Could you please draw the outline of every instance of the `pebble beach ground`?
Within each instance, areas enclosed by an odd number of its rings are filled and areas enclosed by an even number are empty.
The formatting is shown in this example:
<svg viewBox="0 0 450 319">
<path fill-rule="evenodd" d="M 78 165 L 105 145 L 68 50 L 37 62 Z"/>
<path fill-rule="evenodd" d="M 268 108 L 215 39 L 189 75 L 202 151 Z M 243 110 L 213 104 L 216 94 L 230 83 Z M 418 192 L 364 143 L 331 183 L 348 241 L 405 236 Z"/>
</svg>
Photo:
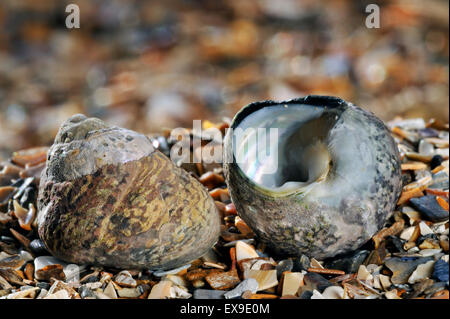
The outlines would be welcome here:
<svg viewBox="0 0 450 319">
<path fill-rule="evenodd" d="M 220 164 L 186 164 L 182 166 L 204 185 L 214 199 L 222 220 L 220 239 L 212 249 L 202 257 L 180 268 L 166 271 L 103 268 L 87 265 L 68 264 L 50 255 L 37 235 L 37 197 L 40 173 L 45 165 L 48 147 L 42 147 L 13 152 L 9 159 L 0 164 L 0 299 L 105 299 L 126 298 L 149 299 L 222 299 L 226 298 L 261 299 L 449 299 L 449 125 L 438 120 L 425 121 L 421 118 L 407 119 L 396 118 L 386 124 L 398 144 L 402 162 L 403 190 L 392 216 L 381 231 L 359 249 L 347 255 L 320 261 L 309 255 L 292 258 L 274 255 L 261 244 L 250 229 L 238 215 L 229 195 Z M 167 135 L 151 136 L 155 147 L 168 154 L 173 143 Z M 223 131 L 229 124 L 204 121 L 203 128 L 218 127 Z"/>
</svg>

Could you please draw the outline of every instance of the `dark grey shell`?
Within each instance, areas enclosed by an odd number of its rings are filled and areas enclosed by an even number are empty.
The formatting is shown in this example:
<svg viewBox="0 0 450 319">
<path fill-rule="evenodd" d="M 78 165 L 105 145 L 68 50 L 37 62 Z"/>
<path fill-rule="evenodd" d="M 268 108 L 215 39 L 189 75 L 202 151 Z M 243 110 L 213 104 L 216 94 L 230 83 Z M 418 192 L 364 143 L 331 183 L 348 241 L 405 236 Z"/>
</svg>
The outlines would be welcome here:
<svg viewBox="0 0 450 319">
<path fill-rule="evenodd" d="M 231 197 L 239 214 L 263 242 L 279 253 L 296 256 L 304 254 L 321 259 L 354 250 L 369 240 L 376 232 L 382 228 L 387 218 L 392 214 L 401 191 L 401 168 L 397 146 L 383 122 L 371 113 L 338 98 L 322 96 L 308 96 L 303 98 L 282 102 L 269 101 L 253 103 L 243 108 L 233 119 L 230 129 L 235 129 L 249 116 L 260 110 L 267 110 L 267 116 L 280 117 L 280 105 L 290 110 L 289 117 L 302 123 L 299 127 L 311 124 L 305 132 L 302 143 L 313 137 L 315 123 L 311 120 L 303 123 L 304 117 L 302 110 L 311 110 L 321 115 L 313 120 L 323 122 L 324 126 L 322 140 L 329 154 L 329 166 L 325 178 L 319 181 L 310 181 L 297 190 L 286 192 L 273 192 L 254 180 L 246 174 L 236 162 L 234 150 L 232 131 L 230 130 L 225 138 L 224 170 Z M 291 111 L 298 107 L 298 112 Z M 288 168 L 296 167 L 291 164 Z"/>
</svg>

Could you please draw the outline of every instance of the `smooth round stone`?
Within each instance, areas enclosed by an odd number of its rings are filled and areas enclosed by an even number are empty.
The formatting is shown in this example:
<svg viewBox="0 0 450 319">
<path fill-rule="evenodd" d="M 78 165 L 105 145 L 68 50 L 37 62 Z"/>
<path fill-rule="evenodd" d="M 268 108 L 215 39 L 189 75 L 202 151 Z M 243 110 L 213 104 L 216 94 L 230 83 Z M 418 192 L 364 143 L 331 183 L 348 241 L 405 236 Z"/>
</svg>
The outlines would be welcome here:
<svg viewBox="0 0 450 319">
<path fill-rule="evenodd" d="M 36 255 L 43 255 L 48 254 L 48 252 L 43 242 L 39 239 L 34 239 L 36 240 L 31 241 L 30 246 L 31 251 Z"/>
<path fill-rule="evenodd" d="M 411 205 L 413 206 L 422 213 L 433 222 L 440 222 L 445 220 L 449 218 L 449 212 L 440 206 L 436 200 L 436 196 L 429 195 L 421 197 L 413 198 L 410 201 Z"/>
<path fill-rule="evenodd" d="M 434 155 L 431 160 L 430 165 L 430 166 L 432 170 L 442 164 L 443 160 L 443 157 L 440 155 Z"/>
<path fill-rule="evenodd" d="M 434 147 L 433 145 L 429 143 L 424 140 L 421 140 L 419 143 L 418 150 L 421 155 L 432 155 L 434 152 Z"/>
</svg>

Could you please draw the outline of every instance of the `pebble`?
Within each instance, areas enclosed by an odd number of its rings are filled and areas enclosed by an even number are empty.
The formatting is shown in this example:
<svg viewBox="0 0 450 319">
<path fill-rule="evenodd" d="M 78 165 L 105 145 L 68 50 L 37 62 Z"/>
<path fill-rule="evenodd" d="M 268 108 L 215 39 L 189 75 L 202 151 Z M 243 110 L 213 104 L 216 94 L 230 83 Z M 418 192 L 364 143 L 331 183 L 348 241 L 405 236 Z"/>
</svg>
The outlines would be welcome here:
<svg viewBox="0 0 450 319">
<path fill-rule="evenodd" d="M 8 268 L 19 269 L 24 265 L 25 261 L 20 255 L 12 255 L 14 256 L 4 258 L 0 260 L 0 267 L 4 268 Z"/>
<path fill-rule="evenodd" d="M 292 270 L 296 272 L 304 271 L 308 271 L 306 270 L 311 267 L 310 264 L 310 260 L 307 256 L 302 254 L 299 258 L 295 258 L 293 264 L 293 268 Z"/>
<path fill-rule="evenodd" d="M 48 254 L 48 252 L 42 240 L 38 239 L 35 239 L 30 242 L 30 249 L 35 255 L 39 256 L 43 255 Z"/>
<path fill-rule="evenodd" d="M 170 281 L 174 284 L 180 286 L 187 287 L 187 282 L 182 276 L 176 275 L 169 275 L 165 277 L 165 279 Z"/>
<path fill-rule="evenodd" d="M 445 260 L 440 259 L 435 263 L 434 268 L 432 275 L 432 279 L 433 278 L 441 282 L 449 282 L 449 266 L 448 262 L 443 261 Z"/>
<path fill-rule="evenodd" d="M 437 173 L 432 175 L 433 181 L 433 183 L 428 187 L 431 189 L 449 189 L 449 176 L 447 172 L 443 170 L 438 172 Z"/>
<path fill-rule="evenodd" d="M 258 258 L 259 256 L 255 249 L 253 247 L 246 243 L 242 241 L 237 241 L 236 246 L 236 258 L 237 262 L 238 262 L 244 259 L 253 258 Z"/>
<path fill-rule="evenodd" d="M 392 289 L 394 290 L 388 291 L 385 293 L 385 297 L 388 299 L 403 299 L 399 297 L 396 289 Z"/>
<path fill-rule="evenodd" d="M 172 298 L 181 299 L 188 299 L 192 297 L 192 294 L 191 294 L 181 287 L 175 285 L 171 287 L 171 293 L 170 297 Z"/>
<path fill-rule="evenodd" d="M 35 271 L 35 278 L 39 280 L 46 281 L 50 281 L 51 277 L 59 280 L 65 280 L 66 278 L 63 268 L 63 266 L 59 264 L 51 264 L 53 265 L 48 265 Z"/>
<path fill-rule="evenodd" d="M 148 297 L 148 299 L 166 299 L 170 297 L 171 296 L 171 292 L 172 282 L 170 281 L 163 280 L 158 283 L 152 287 L 152 289 Z M 120 296 L 120 292 L 119 290 L 119 294 Z"/>
<path fill-rule="evenodd" d="M 258 282 L 255 278 L 249 278 L 244 280 L 238 285 L 233 289 L 229 291 L 224 294 L 225 299 L 229 299 L 239 297 L 246 291 L 251 291 L 253 294 L 257 292 L 259 287 Z"/>
<path fill-rule="evenodd" d="M 33 299 L 36 295 L 39 289 L 38 287 L 30 287 L 29 289 L 21 290 L 11 294 L 7 295 L 7 299 L 17 299 L 28 298 Z"/>
<path fill-rule="evenodd" d="M 423 291 L 426 294 L 433 294 L 444 289 L 447 285 L 447 283 L 445 282 L 434 282 L 432 286 L 427 288 Z"/>
<path fill-rule="evenodd" d="M 140 296 L 141 294 L 141 292 L 136 288 L 122 288 L 117 291 L 118 296 L 124 298 L 136 298 Z"/>
<path fill-rule="evenodd" d="M 310 267 L 313 268 L 324 269 L 323 264 L 318 261 L 314 258 L 311 258 L 310 263 Z"/>
<path fill-rule="evenodd" d="M 307 273 L 306 275 L 305 273 L 303 280 L 307 290 L 318 290 L 319 292 L 323 291 L 328 287 L 333 285 L 333 284 L 322 276 L 318 274 L 314 273 Z"/>
<path fill-rule="evenodd" d="M 124 271 L 119 272 L 116 276 L 114 280 L 117 284 L 123 287 L 131 288 L 135 288 L 137 285 L 136 279 L 135 281 L 132 276 L 128 271 L 124 270 Z"/>
<path fill-rule="evenodd" d="M 386 267 L 390 269 L 393 273 L 391 279 L 392 283 L 397 284 L 404 284 L 408 282 L 408 279 L 417 267 L 418 265 L 423 264 L 433 259 L 431 257 L 419 258 L 415 259 L 405 258 L 392 257 L 392 258 L 387 259 L 385 263 Z"/>
<path fill-rule="evenodd" d="M 424 222 L 423 221 L 419 223 L 420 234 L 423 236 L 430 235 L 428 234 L 433 234 L 433 232 L 431 228 Z"/>
<path fill-rule="evenodd" d="M 88 287 L 84 285 L 83 285 L 79 287 L 78 292 L 79 293 L 81 298 L 84 299 L 89 297 L 94 298 L 96 298 L 96 296 L 94 292 Z"/>
<path fill-rule="evenodd" d="M 423 264 L 418 265 L 417 267 L 411 275 L 408 280 L 408 283 L 413 284 L 424 279 L 430 278 L 433 272 L 435 261 L 431 260 Z"/>
<path fill-rule="evenodd" d="M 252 278 L 256 280 L 258 284 L 258 291 L 265 290 L 274 287 L 278 284 L 277 275 L 277 270 L 255 270 L 251 269 L 246 272 L 246 278 Z"/>
<path fill-rule="evenodd" d="M 419 254 L 423 257 L 428 257 L 433 256 L 441 252 L 443 250 L 439 249 L 422 249 L 424 250 L 420 250 Z"/>
<path fill-rule="evenodd" d="M 76 292 L 74 288 L 70 285 L 64 282 L 59 280 L 55 280 L 48 292 L 49 295 L 51 295 L 59 291 L 65 291 L 67 292 L 70 299 L 73 298 L 79 299 L 80 297 L 78 292 Z"/>
<path fill-rule="evenodd" d="M 19 255 L 20 255 L 21 258 L 26 262 L 34 260 L 34 258 L 29 252 L 25 250 L 21 250 Z"/>
<path fill-rule="evenodd" d="M 202 289 L 195 289 L 193 293 L 193 298 L 196 299 L 224 299 L 224 294 L 227 292 L 225 291 L 218 290 Z"/>
<path fill-rule="evenodd" d="M 423 155 L 433 155 L 434 151 L 434 146 L 430 143 L 429 143 L 423 139 L 419 142 L 418 148 L 418 152 Z"/>
<path fill-rule="evenodd" d="M 310 299 L 325 299 L 321 293 L 316 290 L 313 290 Z"/>
<path fill-rule="evenodd" d="M 238 274 L 236 269 L 233 269 L 227 272 L 212 272 L 208 274 L 205 278 L 208 283 L 213 289 L 224 290 L 234 288 L 240 281 Z"/>
<path fill-rule="evenodd" d="M 369 281 L 373 279 L 373 277 L 371 274 L 364 265 L 360 265 L 358 270 L 357 277 L 360 280 L 365 281 Z"/>
<path fill-rule="evenodd" d="M 290 259 L 284 259 L 279 262 L 276 267 L 277 277 L 279 279 L 280 279 L 283 272 L 287 271 L 291 271 L 293 268 L 293 261 Z"/>
<path fill-rule="evenodd" d="M 445 210 L 440 206 L 436 200 L 436 196 L 427 195 L 422 197 L 412 198 L 410 201 L 411 205 L 413 206 L 422 213 L 429 219 L 434 222 L 439 222 L 444 221 L 449 218 L 449 212 Z"/>
<path fill-rule="evenodd" d="M 2 290 L 11 289 L 14 287 L 9 284 L 9 283 L 4 277 L 0 276 L 0 287 Z"/>
<path fill-rule="evenodd" d="M 409 227 L 405 229 L 404 229 L 400 235 L 400 238 L 406 241 L 409 241 L 414 233 L 416 227 L 414 226 L 410 227 Z"/>
<path fill-rule="evenodd" d="M 381 275 L 378 276 L 379 280 L 379 281 L 384 290 L 388 290 L 392 284 L 389 276 L 379 274 Z"/>
<path fill-rule="evenodd" d="M 45 282 L 40 282 L 36 283 L 36 286 L 42 289 L 49 290 L 51 286 L 49 283 Z"/>
<path fill-rule="evenodd" d="M 300 299 L 311 299 L 312 295 L 313 295 L 313 291 L 311 290 L 307 290 L 303 291 L 300 295 Z"/>
<path fill-rule="evenodd" d="M 433 170 L 437 167 L 441 165 L 443 161 L 443 157 L 440 155 L 434 155 L 431 160 L 430 163 L 431 170 Z"/>
<path fill-rule="evenodd" d="M 51 294 L 48 293 L 43 299 L 71 299 L 67 291 L 65 290 L 60 290 L 55 293 Z"/>
<path fill-rule="evenodd" d="M 360 265 L 366 260 L 370 253 L 368 250 L 359 250 L 354 253 L 349 255 L 343 256 L 330 262 L 326 263 L 326 267 L 332 269 L 336 269 L 344 271 L 346 273 L 356 273 Z"/>
<path fill-rule="evenodd" d="M 42 299 L 46 297 L 48 293 L 48 290 L 44 289 L 40 289 L 40 291 L 37 297 L 35 298 L 38 299 Z"/>
</svg>

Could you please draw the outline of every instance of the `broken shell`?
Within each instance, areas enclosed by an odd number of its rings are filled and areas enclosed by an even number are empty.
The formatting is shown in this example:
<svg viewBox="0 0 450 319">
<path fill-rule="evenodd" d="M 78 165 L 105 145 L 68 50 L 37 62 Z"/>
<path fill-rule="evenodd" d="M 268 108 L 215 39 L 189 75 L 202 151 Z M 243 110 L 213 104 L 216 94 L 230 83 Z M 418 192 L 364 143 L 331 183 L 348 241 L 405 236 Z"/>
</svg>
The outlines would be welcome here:
<svg viewBox="0 0 450 319">
<path fill-rule="evenodd" d="M 42 174 L 39 192 L 39 236 L 53 255 L 66 261 L 81 264 L 94 264 L 125 269 L 170 269 L 178 267 L 202 256 L 218 239 L 220 220 L 214 201 L 203 186 L 183 169 L 177 167 L 164 155 L 154 148 L 146 136 L 126 129 L 109 126 L 99 119 L 76 115 L 63 123 L 55 139 L 54 145 L 50 148 L 46 167 Z"/>
<path fill-rule="evenodd" d="M 357 249 L 381 229 L 387 218 L 391 215 L 401 191 L 401 170 L 397 146 L 383 122 L 370 113 L 338 98 L 321 96 L 309 96 L 280 103 L 271 101 L 253 103 L 243 108 L 234 118 L 225 139 L 225 153 L 224 170 L 231 197 L 239 215 L 268 246 L 280 253 L 299 256 L 303 253 L 321 259 Z M 239 133 L 243 133 L 245 139 L 239 140 Z M 267 134 L 260 136 L 261 129 Z M 268 129 L 276 129 L 274 134 Z"/>
</svg>

